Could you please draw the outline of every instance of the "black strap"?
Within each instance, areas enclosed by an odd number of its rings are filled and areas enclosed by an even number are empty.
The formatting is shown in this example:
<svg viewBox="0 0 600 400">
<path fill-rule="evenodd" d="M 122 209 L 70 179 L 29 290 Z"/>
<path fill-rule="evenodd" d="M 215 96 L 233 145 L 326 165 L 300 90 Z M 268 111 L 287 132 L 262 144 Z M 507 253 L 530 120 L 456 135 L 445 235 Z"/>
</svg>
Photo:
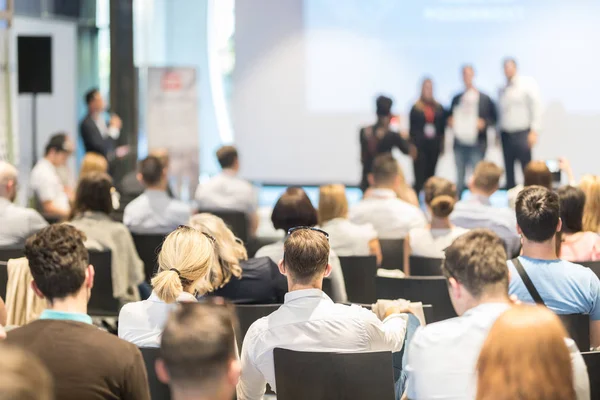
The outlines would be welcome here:
<svg viewBox="0 0 600 400">
<path fill-rule="evenodd" d="M 513 264 L 516 268 L 526 288 L 533 299 L 535 303 L 546 306 L 539 293 L 533 284 L 531 280 L 520 261 L 518 257 L 511 260 Z"/>
</svg>

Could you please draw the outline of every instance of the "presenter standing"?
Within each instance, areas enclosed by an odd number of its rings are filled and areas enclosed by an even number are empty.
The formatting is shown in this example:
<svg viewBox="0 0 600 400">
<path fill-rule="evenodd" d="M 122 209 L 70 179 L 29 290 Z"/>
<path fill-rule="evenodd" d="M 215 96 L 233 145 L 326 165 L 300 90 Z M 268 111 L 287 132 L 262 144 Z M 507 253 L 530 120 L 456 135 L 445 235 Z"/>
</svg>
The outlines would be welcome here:
<svg viewBox="0 0 600 400">
<path fill-rule="evenodd" d="M 500 89 L 499 104 L 501 137 L 505 164 L 507 189 L 513 188 L 515 184 L 514 162 L 518 160 L 523 171 L 532 158 L 531 148 L 536 144 L 541 123 L 541 103 L 537 83 L 531 78 L 518 75 L 516 60 L 508 58 L 504 62 L 504 71 L 507 81 L 506 86 Z"/>
<path fill-rule="evenodd" d="M 413 167 L 415 180 L 414 186 L 417 194 L 420 192 L 426 180 L 435 175 L 435 171 L 440 154 L 443 153 L 444 139 L 444 133 L 446 125 L 446 111 L 435 99 L 433 93 L 433 82 L 429 77 L 423 80 L 419 101 L 414 104 L 410 112 L 410 138 L 412 142 L 416 147 L 417 152 L 417 156 L 413 163 Z"/>
</svg>

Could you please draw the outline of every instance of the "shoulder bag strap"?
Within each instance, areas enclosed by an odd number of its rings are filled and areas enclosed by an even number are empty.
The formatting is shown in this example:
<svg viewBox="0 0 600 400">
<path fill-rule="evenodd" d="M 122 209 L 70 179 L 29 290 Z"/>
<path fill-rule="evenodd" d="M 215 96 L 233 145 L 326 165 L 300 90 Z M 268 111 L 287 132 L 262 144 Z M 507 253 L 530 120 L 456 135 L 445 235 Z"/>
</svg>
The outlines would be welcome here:
<svg viewBox="0 0 600 400">
<path fill-rule="evenodd" d="M 539 293 L 533 284 L 531 280 L 520 261 L 518 257 L 511 260 L 513 264 L 516 268 L 526 288 L 533 299 L 535 303 L 546 306 Z"/>
</svg>

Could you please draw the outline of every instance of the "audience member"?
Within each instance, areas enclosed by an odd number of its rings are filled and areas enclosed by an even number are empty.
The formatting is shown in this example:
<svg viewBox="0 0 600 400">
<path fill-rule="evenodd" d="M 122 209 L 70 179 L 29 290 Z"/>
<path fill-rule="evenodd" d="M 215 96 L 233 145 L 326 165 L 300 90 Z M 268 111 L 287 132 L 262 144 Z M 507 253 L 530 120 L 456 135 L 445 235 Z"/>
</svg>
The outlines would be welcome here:
<svg viewBox="0 0 600 400">
<path fill-rule="evenodd" d="M 55 384 L 55 397 L 62 400 L 101 399 L 150 399 L 146 371 L 140 351 L 135 346 L 93 326 L 91 317 L 87 316 L 87 306 L 94 280 L 94 267 L 89 264 L 88 252 L 84 245 L 85 235 L 72 226 L 65 224 L 57 224 L 45 228 L 28 239 L 25 248 L 25 252 L 33 278 L 32 288 L 37 295 L 47 300 L 48 308 L 41 314 L 40 319 L 8 332 L 7 343 L 21 346 L 40 358 L 52 374 Z"/>
<path fill-rule="evenodd" d="M 76 193 L 74 209 L 74 216 L 70 223 L 85 234 L 89 241 L 85 243 L 90 249 L 99 250 L 110 250 L 112 258 L 112 274 L 113 296 L 123 302 L 136 301 L 141 298 L 137 288 L 144 280 L 144 265 L 139 257 L 129 230 L 123 224 L 112 220 L 109 215 L 113 211 L 111 196 L 112 180 L 106 173 L 90 173 L 81 178 Z"/>
<path fill-rule="evenodd" d="M 238 322 L 229 307 L 204 303 L 185 306 L 179 308 L 170 315 L 161 339 L 160 356 L 156 363 L 157 376 L 163 382 L 170 385 L 172 400 L 230 400 L 234 397 L 236 385 L 240 375 L 240 366 L 235 345 L 234 327 Z"/>
<path fill-rule="evenodd" d="M 477 400 L 519 399 L 524 400 L 576 400 L 571 357 L 575 355 L 579 361 L 583 361 L 572 339 L 565 339 L 568 335 L 559 318 L 545 307 L 525 306 L 516 306 L 502 314 L 493 325 L 482 347 L 477 366 Z M 589 399 L 589 388 L 585 397 Z M 580 369 L 586 369 L 584 364 Z"/>
<path fill-rule="evenodd" d="M 388 309 L 382 322 L 370 311 L 355 305 L 351 306 L 336 304 L 321 290 L 323 278 L 331 273 L 332 267 L 328 262 L 330 248 L 326 234 L 314 228 L 300 227 L 289 234 L 285 242 L 285 257 L 279 264 L 279 269 L 287 278 L 289 291 L 285 296 L 285 302 L 276 312 L 253 323 L 245 336 L 241 355 L 242 373 L 237 390 L 238 400 L 257 400 L 263 398 L 266 382 L 276 392 L 273 352 L 273 348 L 283 348 L 299 351 L 344 352 L 387 351 L 398 352 L 403 346 L 406 328 L 406 315 L 399 314 L 404 311 L 394 304 Z"/>
<path fill-rule="evenodd" d="M 579 186 L 584 191 L 586 198 L 586 202 L 583 215 L 583 230 L 600 233 L 600 176 L 588 175 L 584 175 L 581 180 Z"/>
<path fill-rule="evenodd" d="M 171 198 L 167 193 L 168 182 L 167 177 L 167 170 L 159 158 L 154 156 L 149 156 L 140 162 L 138 178 L 143 182 L 146 189 L 142 194 L 127 205 L 124 210 L 123 222 L 132 233 L 151 234 L 165 234 L 170 232 L 178 226 L 187 223 L 192 211 L 188 205 L 178 200 Z"/>
<path fill-rule="evenodd" d="M 380 239 L 401 239 L 405 237 L 410 229 L 425 226 L 426 220 L 421 210 L 417 207 L 403 200 L 398 197 L 398 189 L 402 183 L 401 170 L 397 161 L 389 154 L 376 156 L 369 179 L 372 187 L 361 202 L 353 207 L 350 212 L 350 220 L 356 224 L 365 224 L 370 223 L 375 229 Z"/>
<path fill-rule="evenodd" d="M 230 230 L 222 219 L 211 214 L 203 213 L 192 216 L 189 222 L 190 226 L 215 238 L 215 245 L 217 256 L 214 260 L 211 275 L 211 285 L 217 289 L 209 294 L 224 298 L 234 303 L 245 304 L 279 304 L 283 302 L 284 296 L 287 291 L 287 281 L 280 273 L 276 264 L 268 257 L 255 258 L 248 260 L 246 250 L 241 240 L 235 237 L 234 233 Z"/>
<path fill-rule="evenodd" d="M 558 255 L 561 259 L 569 261 L 595 261 L 600 260 L 600 235 L 595 232 L 583 232 L 583 216 L 585 204 L 587 200 L 584 193 L 581 189 L 570 186 L 559 188 L 557 193 L 559 197 L 560 205 L 560 215 L 562 223 L 560 252 Z"/>
<path fill-rule="evenodd" d="M 590 314 L 590 323 L 591 343 L 593 347 L 600 346 L 600 280 L 590 269 L 558 258 L 556 252 L 556 233 L 562 230 L 559 198 L 557 194 L 543 187 L 531 186 L 523 190 L 518 196 L 516 206 L 516 215 L 519 233 L 522 237 L 523 243 L 522 255 L 508 262 L 511 278 L 509 292 L 524 302 L 544 304 L 558 314 Z M 530 289 L 524 284 L 524 280 L 530 280 L 532 285 Z"/>
<path fill-rule="evenodd" d="M 349 208 L 344 185 L 336 184 L 321 186 L 319 196 L 318 220 L 320 227 L 329 233 L 331 249 L 335 251 L 339 256 L 363 256 L 372 255 L 376 256 L 378 265 L 381 264 L 382 257 L 380 244 L 377 237 L 377 233 L 370 224 L 358 225 L 351 222 L 348 218 L 348 214 Z"/>
<path fill-rule="evenodd" d="M 453 212 L 450 217 L 452 223 L 457 226 L 468 229 L 477 228 L 488 228 L 497 234 L 504 241 L 509 257 L 518 254 L 520 247 L 520 238 L 516 231 L 516 223 L 514 212 L 508 208 L 495 207 L 491 205 L 490 198 L 498 189 L 501 176 L 503 172 L 501 168 L 489 161 L 482 161 L 476 167 L 469 184 L 469 189 L 471 192 L 471 197 L 467 200 L 459 201 L 456 205 Z"/>
<path fill-rule="evenodd" d="M 69 137 L 63 133 L 58 133 L 51 137 L 45 149 L 45 156 L 37 162 L 31 173 L 30 180 L 31 193 L 36 203 L 39 203 L 40 208 L 43 213 L 55 217 L 64 218 L 68 218 L 71 212 L 71 205 L 70 203 L 73 199 L 72 189 L 64 185 L 59 174 L 58 169 L 66 165 L 68 159 L 74 150 L 74 145 Z"/>
<path fill-rule="evenodd" d="M 0 298 L 0 326 L 2 326 L 6 325 L 7 319 L 7 312 L 5 304 L 1 296 Z"/>
<path fill-rule="evenodd" d="M 24 208 L 14 204 L 17 195 L 18 187 L 18 172 L 16 168 L 7 162 L 0 161 L 0 219 L 2 222 L 0 225 L 0 247 L 15 246 L 22 245 L 27 237 L 48 225 L 45 219 L 36 211 L 32 209 Z"/>
<path fill-rule="evenodd" d="M 17 347 L 4 344 L 0 344 L 0 389 L 0 400 L 54 400 L 54 384 L 49 371 L 37 357 Z"/>
<path fill-rule="evenodd" d="M 511 207 L 514 211 L 517 196 L 524 188 L 535 185 L 545 187 L 551 191 L 553 187 L 553 177 L 551 172 L 544 161 L 530 161 L 524 169 L 524 184 L 520 184 L 507 191 L 510 209 Z"/>
<path fill-rule="evenodd" d="M 445 249 L 450 246 L 455 239 L 469 230 L 451 224 L 449 217 L 453 210 L 457 199 L 457 195 L 456 186 L 446 179 L 437 177 L 431 177 L 425 183 L 423 190 L 428 211 L 431 216 L 431 222 L 426 227 L 414 228 L 410 230 L 404 241 L 404 269 L 405 273 L 410 274 L 409 260 L 411 255 L 422 257 L 435 258 L 443 259 Z"/>
<path fill-rule="evenodd" d="M 216 155 L 219 163 L 222 169 L 222 172 L 205 183 L 198 186 L 195 196 L 199 209 L 203 211 L 232 210 L 245 212 L 249 218 L 250 226 L 250 231 L 253 235 L 258 227 L 258 196 L 254 187 L 248 182 L 238 177 L 240 166 L 238 153 L 236 148 L 232 146 L 223 146 L 217 151 Z"/>
<path fill-rule="evenodd" d="M 85 154 L 82 160 L 79 175 L 80 180 L 84 176 L 88 174 L 93 172 L 108 173 L 109 168 L 108 161 L 102 155 L 98 153 L 89 152 Z M 120 195 L 113 186 L 111 190 L 111 196 L 113 208 L 114 210 L 118 210 L 120 207 Z"/>
<path fill-rule="evenodd" d="M 317 212 L 303 189 L 296 187 L 289 187 L 278 200 L 273 209 L 271 219 L 273 225 L 276 230 L 282 230 L 288 234 L 290 229 L 300 226 L 311 227 L 317 226 L 318 218 Z M 327 278 L 331 279 L 332 287 L 332 297 L 335 302 L 343 302 L 347 301 L 347 296 L 344 278 L 339 259 L 334 250 L 329 251 L 329 262 L 332 267 L 331 274 L 327 274 Z M 264 246 L 258 250 L 255 256 L 257 258 L 264 257 L 268 257 L 274 262 L 278 264 L 284 257 L 284 244 L 285 238 L 272 244 Z"/>
<path fill-rule="evenodd" d="M 168 235 L 165 240 L 158 256 L 158 271 L 152 280 L 153 292 L 147 300 L 127 304 L 120 310 L 118 331 L 119 337 L 140 347 L 159 347 L 161 334 L 169 313 L 175 306 L 177 302 L 196 302 L 196 294 L 204 294 L 212 288 L 209 282 L 215 255 L 213 245 L 213 238 L 195 229 L 183 226 Z"/>
</svg>

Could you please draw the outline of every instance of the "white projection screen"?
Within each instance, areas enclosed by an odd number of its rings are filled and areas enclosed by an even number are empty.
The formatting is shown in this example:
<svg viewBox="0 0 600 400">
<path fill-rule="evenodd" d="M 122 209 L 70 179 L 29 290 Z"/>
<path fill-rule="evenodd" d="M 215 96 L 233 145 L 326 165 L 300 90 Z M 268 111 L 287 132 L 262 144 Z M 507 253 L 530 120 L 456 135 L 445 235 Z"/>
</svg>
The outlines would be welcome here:
<svg viewBox="0 0 600 400">
<path fill-rule="evenodd" d="M 374 121 L 374 98 L 379 94 L 389 94 L 395 101 L 393 111 L 401 116 L 401 125 L 406 126 L 406 116 L 419 91 L 420 82 L 424 76 L 433 77 L 437 100 L 448 106 L 453 95 L 462 90 L 460 67 L 467 63 L 475 66 L 477 86 L 495 99 L 503 82 L 502 59 L 510 56 L 517 60 L 520 73 L 535 78 L 539 85 L 544 106 L 543 127 L 533 158 L 542 159 L 569 158 L 577 177 L 584 173 L 600 173 L 600 164 L 596 160 L 600 145 L 600 52 L 600 2 L 593 0 L 405 0 L 237 0 L 236 5 L 236 65 L 233 81 L 232 116 L 236 143 L 240 150 L 243 176 L 263 183 L 317 184 L 333 182 L 357 184 L 360 178 L 358 128 Z M 452 179 L 456 176 L 451 144 L 438 164 L 437 174 Z M 501 150 L 492 142 L 486 158 L 502 164 Z M 399 156 L 408 180 L 412 182 L 412 163 L 404 156 Z"/>
</svg>

